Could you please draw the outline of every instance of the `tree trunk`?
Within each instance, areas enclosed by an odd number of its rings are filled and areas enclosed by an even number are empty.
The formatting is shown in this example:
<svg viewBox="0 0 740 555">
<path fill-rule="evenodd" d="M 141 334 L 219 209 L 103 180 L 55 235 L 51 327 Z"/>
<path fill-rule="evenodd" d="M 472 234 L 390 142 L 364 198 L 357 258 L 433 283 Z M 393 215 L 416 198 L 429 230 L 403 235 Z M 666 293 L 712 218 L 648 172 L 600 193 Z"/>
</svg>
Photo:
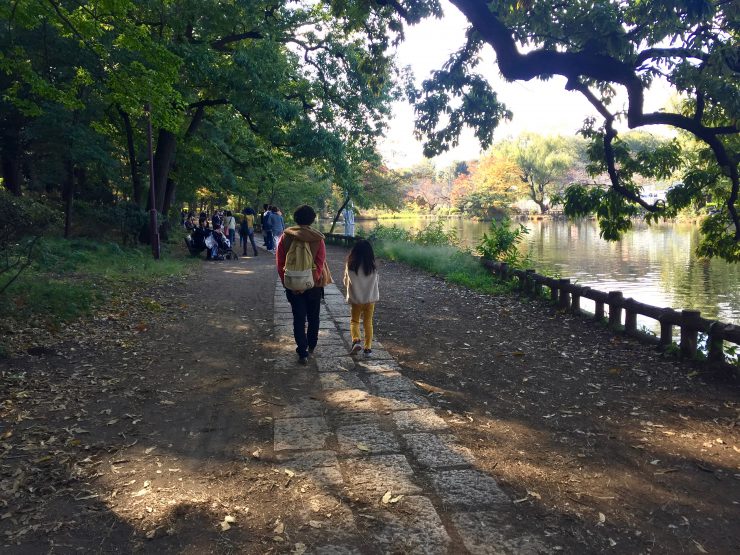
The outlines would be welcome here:
<svg viewBox="0 0 740 555">
<path fill-rule="evenodd" d="M 142 198 L 143 190 L 141 180 L 141 176 L 138 170 L 133 130 L 131 124 L 129 115 L 119 107 L 118 109 L 123 121 L 126 135 L 129 161 L 130 170 L 132 182 L 132 197 L 135 204 L 140 207 L 142 204 Z"/>
<path fill-rule="evenodd" d="M 548 211 L 549 207 L 544 201 L 545 200 L 535 200 L 534 202 L 537 204 L 540 210 L 541 214 L 544 214 Z"/>
<path fill-rule="evenodd" d="M 154 159 L 156 206 L 158 212 L 167 215 L 175 200 L 176 183 L 170 178 L 170 171 L 176 168 L 175 164 L 177 137 L 172 133 L 160 128 L 157 143 L 157 149 Z M 199 105 L 184 135 L 183 139 L 187 141 L 191 138 L 200 126 L 204 118 L 204 107 Z"/>
<path fill-rule="evenodd" d="M 20 148 L 16 137 L 5 137 L 2 146 L 1 159 L 3 184 L 14 196 L 21 196 L 22 182 Z"/>
<path fill-rule="evenodd" d="M 153 163 L 154 169 L 155 208 L 162 214 L 164 206 L 164 199 L 169 173 L 174 160 L 176 145 L 176 137 L 172 132 L 160 128 L 158 136 L 156 150 Z M 152 208 L 150 198 L 147 201 L 147 211 Z"/>
<path fill-rule="evenodd" d="M 333 232 L 339 217 L 348 204 L 350 200 L 350 196 L 348 195 L 344 202 L 338 210 L 333 220 L 332 225 L 330 229 L 329 234 L 332 234 Z"/>
<path fill-rule="evenodd" d="M 64 237 L 69 238 L 71 233 L 72 217 L 74 194 L 74 188 L 75 172 L 74 167 L 71 161 L 65 162 L 66 170 L 66 178 L 63 189 L 64 211 L 65 218 L 64 231 Z"/>
<path fill-rule="evenodd" d="M 167 215 L 175 200 L 176 184 L 172 179 L 168 178 L 167 181 L 163 201 L 163 215 L 167 216 Z"/>
</svg>

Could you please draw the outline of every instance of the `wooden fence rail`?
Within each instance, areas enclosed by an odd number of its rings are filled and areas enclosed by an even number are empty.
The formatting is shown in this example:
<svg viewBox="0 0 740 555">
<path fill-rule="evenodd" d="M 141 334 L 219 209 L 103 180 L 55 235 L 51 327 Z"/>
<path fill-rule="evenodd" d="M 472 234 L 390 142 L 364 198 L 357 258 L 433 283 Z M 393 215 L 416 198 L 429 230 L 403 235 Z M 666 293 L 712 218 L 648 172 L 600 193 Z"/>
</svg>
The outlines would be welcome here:
<svg viewBox="0 0 740 555">
<path fill-rule="evenodd" d="M 542 295 L 544 286 L 549 290 L 549 299 L 561 309 L 583 316 L 591 316 L 594 320 L 603 321 L 608 307 L 608 324 L 611 329 L 624 332 L 628 335 L 653 342 L 664 349 L 673 343 L 673 326 L 680 327 L 680 341 L 679 346 L 682 356 L 693 358 L 697 355 L 699 333 L 707 334 L 708 360 L 715 362 L 725 362 L 724 341 L 740 346 L 740 326 L 703 318 L 699 311 L 656 307 L 625 297 L 621 291 L 605 292 L 571 283 L 569 279 L 557 279 L 537 274 L 534 269 L 523 270 L 510 268 L 507 263 L 482 259 L 482 264 L 502 280 L 516 280 L 519 291 L 532 295 Z M 660 325 L 660 334 L 654 339 L 637 329 L 637 315 L 657 320 Z M 346 246 L 352 246 L 358 238 L 337 234 L 326 234 L 328 241 Z M 580 304 L 582 298 L 593 300 L 596 307 L 593 314 L 582 311 Z M 623 311 L 625 316 L 622 329 L 622 317 Z"/>
<path fill-rule="evenodd" d="M 516 280 L 518 288 L 525 293 L 534 294 L 541 294 L 543 286 L 549 289 L 551 300 L 561 309 L 582 315 L 588 315 L 579 307 L 582 297 L 594 301 L 595 309 L 592 318 L 601 321 L 605 318 L 605 307 L 608 306 L 608 326 L 614 330 L 622 330 L 622 314 L 624 313 L 624 333 L 644 340 L 649 338 L 637 329 L 637 315 L 644 316 L 658 321 L 660 325 L 660 334 L 654 341 L 663 348 L 672 344 L 674 325 L 680 328 L 680 351 L 683 356 L 693 357 L 697 354 L 699 333 L 706 334 L 709 361 L 725 362 L 724 341 L 740 345 L 740 326 L 703 318 L 699 311 L 656 307 L 623 296 L 623 292 L 615 291 L 605 292 L 571 283 L 569 279 L 556 279 L 540 275 L 531 269 L 526 270 L 512 269 L 506 263 L 487 260 L 482 260 L 483 265 L 502 280 Z"/>
</svg>

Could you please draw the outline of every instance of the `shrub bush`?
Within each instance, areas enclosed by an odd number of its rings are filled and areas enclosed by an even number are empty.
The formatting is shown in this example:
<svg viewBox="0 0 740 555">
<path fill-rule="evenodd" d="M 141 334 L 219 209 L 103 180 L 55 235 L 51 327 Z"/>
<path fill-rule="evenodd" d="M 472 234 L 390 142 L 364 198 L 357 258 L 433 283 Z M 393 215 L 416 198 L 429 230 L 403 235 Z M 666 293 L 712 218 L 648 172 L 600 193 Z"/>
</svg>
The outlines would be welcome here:
<svg viewBox="0 0 740 555">
<path fill-rule="evenodd" d="M 521 254 L 519 247 L 528 231 L 526 227 L 522 224 L 517 227 L 512 229 L 512 223 L 507 217 L 499 221 L 492 221 L 489 229 L 489 233 L 484 233 L 483 237 L 475 250 L 482 256 L 490 260 L 497 260 L 505 262 L 514 267 L 522 267 L 529 258 Z"/>
</svg>

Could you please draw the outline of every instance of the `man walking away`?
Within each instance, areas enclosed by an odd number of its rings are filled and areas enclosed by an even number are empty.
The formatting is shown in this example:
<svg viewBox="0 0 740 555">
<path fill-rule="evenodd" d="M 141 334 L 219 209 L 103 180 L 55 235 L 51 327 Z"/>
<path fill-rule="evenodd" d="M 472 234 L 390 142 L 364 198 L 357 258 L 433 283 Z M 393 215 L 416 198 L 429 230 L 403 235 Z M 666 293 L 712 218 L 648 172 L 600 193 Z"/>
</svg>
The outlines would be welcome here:
<svg viewBox="0 0 740 555">
<path fill-rule="evenodd" d="M 294 213 L 294 220 L 297 225 L 286 229 L 283 238 L 279 243 L 276 258 L 277 270 L 286 292 L 286 296 L 291 305 L 293 317 L 293 329 L 299 363 L 306 365 L 309 354 L 316 348 L 318 340 L 320 312 L 320 303 L 323 296 L 323 287 L 332 281 L 327 269 L 326 263 L 326 250 L 323 234 L 310 227 L 316 217 L 315 211 L 310 206 L 302 205 Z M 304 254 L 307 246 L 310 250 L 309 258 L 310 274 L 306 277 L 307 286 L 299 290 L 291 290 L 286 284 L 286 269 L 290 272 L 291 283 L 294 274 L 299 273 L 286 266 L 286 260 L 290 264 L 301 257 L 295 254 L 299 251 Z"/>
<path fill-rule="evenodd" d="M 265 240 L 265 246 L 268 251 L 273 252 L 275 247 L 274 243 L 273 228 L 273 214 L 269 206 L 262 215 L 262 230 L 263 236 Z"/>
</svg>

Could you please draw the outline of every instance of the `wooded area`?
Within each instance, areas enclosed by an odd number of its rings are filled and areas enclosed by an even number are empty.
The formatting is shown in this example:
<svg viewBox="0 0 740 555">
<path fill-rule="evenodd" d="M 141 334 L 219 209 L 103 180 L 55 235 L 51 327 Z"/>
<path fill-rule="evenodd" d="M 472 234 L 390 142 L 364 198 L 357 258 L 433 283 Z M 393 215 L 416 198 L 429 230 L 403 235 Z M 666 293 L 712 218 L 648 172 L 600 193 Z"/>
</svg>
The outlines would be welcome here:
<svg viewBox="0 0 740 555">
<path fill-rule="evenodd" d="M 549 1 L 452 1 L 471 23 L 466 44 L 418 87 L 412 74 L 394 66 L 393 46 L 403 39 L 405 26 L 442 14 L 438 0 L 346 0 L 322 3 L 227 2 L 100 0 L 85 3 L 51 0 L 14 2 L 0 7 L 3 32 L 0 38 L 0 153 L 4 188 L 14 195 L 27 194 L 66 213 L 65 234 L 78 222 L 110 213 L 109 220 L 141 225 L 137 214 L 147 208 L 145 106 L 149 102 L 155 131 L 154 176 L 155 208 L 166 216 L 173 207 L 267 202 L 287 206 L 307 201 L 336 211 L 351 199 L 360 206 L 394 206 L 398 198 L 397 175 L 383 167 L 375 146 L 385 127 L 391 101 L 405 96 L 416 106 L 416 132 L 430 157 L 455 145 L 463 127 L 471 127 L 484 148 L 491 146 L 497 124 L 512 115 L 478 71 L 481 48 L 492 46 L 501 72 L 508 81 L 566 77 L 566 88 L 578 92 L 601 116 L 585 120 L 581 133 L 588 141 L 589 172 L 609 177 L 604 185 L 574 183 L 562 195 L 567 216 L 597 215 L 604 237 L 615 240 L 631 227 L 632 218 L 646 211 L 649 222 L 673 217 L 686 207 L 710 203 L 717 208 L 703 220 L 700 255 L 740 261 L 740 218 L 737 211 L 739 82 L 738 9 L 733 2 L 701 1 L 619 3 L 606 0 L 584 5 Z M 616 131 L 620 122 L 633 129 L 658 124 L 678 131 L 678 138 L 637 150 Z M 648 114 L 644 108 L 645 90 L 660 79 L 679 95 L 674 107 Z M 646 200 L 641 194 L 642 179 L 676 180 L 665 200 Z M 544 212 L 547 177 L 530 166 L 523 179 Z M 72 218 L 75 204 L 81 204 L 80 218 Z M 627 95 L 622 107 L 616 92 Z M 487 200 L 478 194 L 471 205 Z M 552 159 L 551 171 L 563 163 Z"/>
</svg>

